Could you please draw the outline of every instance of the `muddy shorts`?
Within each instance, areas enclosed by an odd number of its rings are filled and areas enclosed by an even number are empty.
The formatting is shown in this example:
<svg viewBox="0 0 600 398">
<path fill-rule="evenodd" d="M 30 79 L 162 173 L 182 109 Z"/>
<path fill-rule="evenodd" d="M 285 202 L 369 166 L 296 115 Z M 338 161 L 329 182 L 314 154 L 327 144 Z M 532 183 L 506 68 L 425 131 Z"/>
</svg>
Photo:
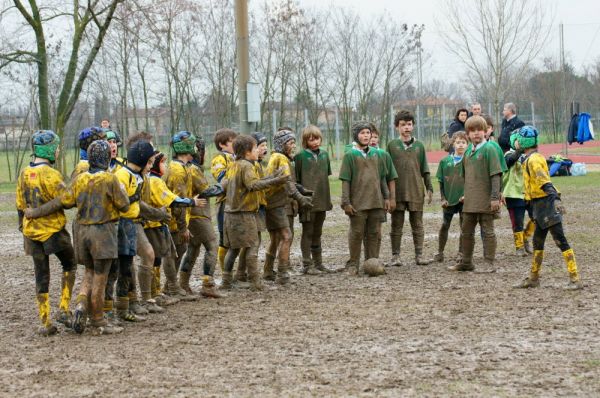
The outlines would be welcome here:
<svg viewBox="0 0 600 398">
<path fill-rule="evenodd" d="M 268 231 L 278 230 L 284 228 L 289 228 L 290 226 L 286 208 L 285 206 L 279 206 L 271 209 L 267 208 L 266 213 L 266 227 Z"/>
<path fill-rule="evenodd" d="M 77 252 L 80 257 L 78 260 L 87 267 L 93 267 L 94 260 L 116 259 L 118 256 L 118 223 L 105 223 L 107 224 L 89 225 L 80 224 L 78 227 Z"/>
<path fill-rule="evenodd" d="M 411 212 L 418 211 L 423 211 L 423 202 L 396 202 L 396 211 L 407 211 L 407 210 Z"/>
<path fill-rule="evenodd" d="M 188 227 L 191 235 L 189 244 L 194 246 L 198 246 L 207 244 L 210 242 L 216 242 L 216 238 L 211 220 L 207 218 L 191 218 Z"/>
<path fill-rule="evenodd" d="M 262 206 L 259 207 L 259 208 L 257 220 L 257 225 L 259 232 L 265 231 L 266 229 L 266 207 Z"/>
<path fill-rule="evenodd" d="M 257 212 L 237 212 L 235 213 L 225 213 L 224 226 L 224 238 L 226 247 L 235 249 L 258 246 Z"/>
<path fill-rule="evenodd" d="M 136 256 L 137 240 L 136 225 L 133 220 L 125 218 L 120 218 L 118 225 L 118 254 L 126 256 Z"/>
<path fill-rule="evenodd" d="M 49 238 L 43 242 L 32 240 L 24 236 L 24 246 L 25 254 L 33 256 L 38 255 L 51 255 L 72 247 L 71 238 L 68 232 L 63 227 L 63 229 L 55 233 Z"/>
<path fill-rule="evenodd" d="M 153 248 L 154 252 L 156 258 L 162 258 L 170 256 L 171 254 L 175 252 L 175 247 L 171 235 L 167 226 L 160 226 L 162 227 L 148 228 L 144 230 L 144 231 L 147 238 Z"/>
<path fill-rule="evenodd" d="M 556 210 L 554 198 L 547 196 L 545 197 L 531 200 L 530 202 L 534 220 L 537 226 L 538 226 L 542 229 L 546 229 L 554 225 L 558 224 L 562 222 L 562 215 Z"/>
</svg>

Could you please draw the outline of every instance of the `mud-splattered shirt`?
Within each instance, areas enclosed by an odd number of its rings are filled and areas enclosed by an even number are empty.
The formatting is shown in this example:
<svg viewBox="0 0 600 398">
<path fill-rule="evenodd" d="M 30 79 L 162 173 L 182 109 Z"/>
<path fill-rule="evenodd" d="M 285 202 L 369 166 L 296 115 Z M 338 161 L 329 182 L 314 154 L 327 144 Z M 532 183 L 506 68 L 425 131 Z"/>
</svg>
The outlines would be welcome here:
<svg viewBox="0 0 600 398">
<path fill-rule="evenodd" d="M 140 194 L 143 187 L 143 178 L 141 175 L 134 172 L 125 167 L 120 169 L 114 174 L 119 181 L 122 187 L 129 197 L 137 192 L 139 186 Z M 140 210 L 139 200 L 131 203 L 128 210 L 120 216 L 124 218 L 135 220 L 139 218 Z"/>
<path fill-rule="evenodd" d="M 453 155 L 448 155 L 440 161 L 436 175 L 437 180 L 439 181 L 441 190 L 450 207 L 456 205 L 460 202 L 460 198 L 464 196 L 464 188 L 465 182 L 464 175 L 463 160 L 456 162 Z"/>
<path fill-rule="evenodd" d="M 178 196 L 169 190 L 165 182 L 159 177 L 151 174 L 146 180 L 147 185 L 150 193 L 148 200 L 146 202 L 151 206 L 157 208 L 167 207 L 167 209 Z M 152 228 L 159 227 L 164 224 L 157 221 L 146 221 L 144 224 L 144 228 Z"/>
<path fill-rule="evenodd" d="M 413 138 L 411 144 L 407 146 L 401 139 L 393 139 L 388 145 L 388 151 L 393 161 L 394 166 L 398 176 L 395 186 L 396 188 L 396 202 L 401 202 L 424 203 L 425 193 L 425 186 L 424 179 L 426 174 L 430 174 L 426 158 L 426 153 L 425 148 L 421 142 Z"/>
<path fill-rule="evenodd" d="M 254 166 L 254 163 L 245 159 L 241 159 L 235 161 L 227 173 L 227 188 L 225 206 L 225 212 L 231 213 L 242 212 L 257 212 L 260 205 L 259 187 L 255 184 L 261 180 Z"/>
<path fill-rule="evenodd" d="M 235 160 L 233 155 L 227 152 L 221 151 L 212 158 L 211 165 L 211 173 L 214 179 L 219 183 L 221 182 L 226 175 L 227 171 L 231 166 Z M 222 203 L 225 199 L 225 195 L 217 196 L 216 203 Z"/>
<path fill-rule="evenodd" d="M 48 163 L 30 163 L 30 165 L 24 168 L 21 172 L 17 182 L 16 193 L 16 205 L 17 209 L 22 211 L 26 208 L 36 208 L 53 199 L 62 195 L 66 189 L 66 185 L 60 172 L 54 169 Z M 64 211 L 62 209 L 46 216 L 34 219 L 23 218 L 23 234 L 28 238 L 37 241 L 44 242 L 48 239 L 55 233 L 63 229 L 66 222 Z"/>
<path fill-rule="evenodd" d="M 266 192 L 267 207 L 268 209 L 289 205 L 290 199 L 285 184 L 280 184 L 268 188 Z M 277 170 L 281 170 L 283 176 L 288 176 L 292 179 L 292 168 L 290 159 L 284 154 L 273 152 L 270 157 L 265 174 L 270 175 L 274 174 Z"/>
<path fill-rule="evenodd" d="M 257 175 L 261 179 L 265 177 L 265 173 L 264 168 L 262 162 L 258 161 L 257 160 L 254 164 L 255 171 Z M 266 207 L 267 203 L 266 194 L 266 190 L 260 190 L 258 192 L 260 200 L 260 205 Z"/>
<path fill-rule="evenodd" d="M 62 205 L 66 208 L 70 208 L 76 206 L 78 210 L 76 219 L 79 224 L 89 225 L 102 224 L 110 222 L 116 222 L 120 217 L 120 211 L 126 212 L 129 207 L 129 201 L 128 196 L 116 176 L 107 171 L 94 172 L 96 173 L 84 172 L 77 177 L 63 194 L 61 198 Z"/>
<path fill-rule="evenodd" d="M 525 200 L 530 200 L 544 197 L 548 195 L 543 191 L 542 186 L 548 183 L 551 183 L 550 175 L 545 157 L 537 152 L 534 152 L 525 158 L 523 165 L 523 177 L 525 196 Z M 559 191 L 555 186 L 555 190 Z"/>
<path fill-rule="evenodd" d="M 383 208 L 384 201 L 380 182 L 384 178 L 386 173 L 380 160 L 380 157 L 375 148 L 369 148 L 367 153 L 355 148 L 353 148 L 345 153 L 342 161 L 342 165 L 340 170 L 339 179 L 350 183 L 350 191 L 347 193 L 349 202 L 357 211 Z"/>
<path fill-rule="evenodd" d="M 89 170 L 89 164 L 88 160 L 83 160 L 82 158 L 75 167 L 71 174 L 70 179 L 70 181 L 72 181 L 79 175 Z"/>
<path fill-rule="evenodd" d="M 190 198 L 192 195 L 192 179 L 189 170 L 190 163 L 186 164 L 174 158 L 170 163 L 166 173 L 163 178 L 165 181 L 168 188 L 176 195 L 182 198 Z M 169 224 L 169 229 L 173 232 L 182 231 L 186 229 L 189 222 L 189 208 L 172 208 L 172 218 Z"/>
<path fill-rule="evenodd" d="M 317 212 L 327 211 L 332 209 L 329 180 L 328 176 L 332 175 L 329 156 L 327 152 L 321 149 L 316 152 L 308 149 L 304 149 L 294 157 L 296 181 L 307 189 L 314 191 L 312 198 L 313 209 L 310 211 Z"/>
<path fill-rule="evenodd" d="M 491 203 L 492 186 L 491 177 L 502 173 L 502 167 L 496 149 L 487 142 L 475 149 L 471 145 L 467 150 L 463 158 L 465 185 L 464 189 L 465 195 L 463 210 L 466 213 L 491 213 Z"/>
<path fill-rule="evenodd" d="M 108 171 L 114 174 L 118 171 L 124 167 L 125 163 L 124 159 L 119 157 L 110 160 Z"/>
<path fill-rule="evenodd" d="M 201 193 L 206 190 L 209 186 L 208 182 L 201 167 L 197 165 L 192 163 L 189 167 L 189 172 L 191 177 L 192 183 L 192 197 L 197 195 Z M 205 218 L 210 219 L 211 216 L 210 201 L 208 198 L 206 207 L 192 207 L 190 210 L 190 218 Z"/>
</svg>

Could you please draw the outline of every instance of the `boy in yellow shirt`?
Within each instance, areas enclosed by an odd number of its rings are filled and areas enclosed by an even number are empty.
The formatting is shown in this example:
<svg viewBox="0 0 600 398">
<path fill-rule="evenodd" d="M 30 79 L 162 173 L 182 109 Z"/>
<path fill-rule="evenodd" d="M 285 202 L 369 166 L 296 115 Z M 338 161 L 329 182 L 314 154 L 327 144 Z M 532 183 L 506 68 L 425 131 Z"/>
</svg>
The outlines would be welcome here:
<svg viewBox="0 0 600 398">
<path fill-rule="evenodd" d="M 66 188 L 61 173 L 52 167 L 58 155 L 60 139 L 53 131 L 43 130 L 32 134 L 32 144 L 34 156 L 33 162 L 23 169 L 18 179 L 16 193 L 16 204 L 19 215 L 20 227 L 24 237 L 26 254 L 32 256 L 34 264 L 34 271 L 36 283 L 36 295 L 40 319 L 42 324 L 39 333 L 43 335 L 50 335 L 57 332 L 57 328 L 53 325 L 50 314 L 49 289 L 50 276 L 49 255 L 54 254 L 60 261 L 63 269 L 61 283 L 61 295 L 57 320 L 70 327 L 71 317 L 69 306 L 76 273 L 76 266 L 74 256 L 74 252 L 69 233 L 65 230 L 66 218 L 62 208 L 44 217 L 33 219 L 23 217 L 25 209 L 29 207 L 36 208 L 62 195 Z"/>
<path fill-rule="evenodd" d="M 529 201 L 535 223 L 535 230 L 533 236 L 533 257 L 530 275 L 515 288 L 533 288 L 539 286 L 539 276 L 544 255 L 544 244 L 549 231 L 554 241 L 561 251 L 571 280 L 565 289 L 570 290 L 579 290 L 583 288 L 579 275 L 574 253 L 565 236 L 562 224 L 562 216 L 566 211 L 562 204 L 560 194 L 551 181 L 545 157 L 537 152 L 538 138 L 538 131 L 533 126 L 524 126 L 510 136 L 510 143 L 512 148 L 524 151 L 524 156 L 519 160 L 522 162 L 525 193 L 525 200 Z"/>
<path fill-rule="evenodd" d="M 72 327 L 76 333 L 82 333 L 86 327 L 88 315 L 90 316 L 90 325 L 97 334 L 109 334 L 121 332 L 121 328 L 109 324 L 103 315 L 104 295 L 109 270 L 113 261 L 118 255 L 118 223 L 120 212 L 126 212 L 129 208 L 129 199 L 116 177 L 107 171 L 110 160 L 110 149 L 107 141 L 95 140 L 88 148 L 89 170 L 79 174 L 60 198 L 60 204 L 65 208 L 78 207 L 76 219 L 78 237 L 76 249 L 78 260 L 85 265 L 85 274 L 81 284 L 73 317 Z M 41 208 L 34 209 L 25 209 L 25 217 L 32 218 L 44 216 L 38 212 Z"/>
<path fill-rule="evenodd" d="M 270 244 L 266 251 L 266 256 L 264 268 L 264 278 L 268 280 L 275 280 L 274 263 L 276 255 L 278 260 L 277 273 L 277 283 L 282 284 L 287 284 L 290 277 L 289 273 L 290 269 L 289 259 L 292 240 L 292 232 L 288 212 L 291 205 L 291 200 L 296 200 L 301 208 L 308 211 L 312 208 L 312 199 L 301 194 L 295 186 L 295 177 L 292 173 L 292 161 L 296 148 L 296 140 L 293 132 L 288 129 L 280 129 L 273 138 L 274 148 L 269 160 L 266 171 L 267 175 L 272 175 L 279 171 L 288 178 L 284 184 L 275 185 L 266 191 L 266 226 L 270 236 Z"/>
<path fill-rule="evenodd" d="M 232 273 L 235 260 L 242 249 L 244 249 L 245 262 L 252 290 L 262 290 L 263 286 L 259 274 L 257 263 L 259 241 L 258 220 L 258 214 L 261 198 L 258 192 L 268 187 L 283 183 L 288 180 L 288 175 L 260 179 L 253 164 L 258 160 L 258 154 L 256 141 L 252 136 L 240 135 L 234 141 L 233 146 L 236 160 L 227 173 L 224 227 L 224 243 L 229 249 L 225 259 L 225 271 L 223 275 L 223 289 L 232 288 Z"/>
<path fill-rule="evenodd" d="M 233 153 L 233 141 L 237 135 L 235 131 L 225 128 L 217 131 L 214 138 L 215 147 L 219 152 L 214 156 L 211 162 L 211 173 L 218 184 L 225 178 L 228 169 L 233 163 L 235 159 Z M 224 194 L 216 198 L 217 212 L 217 222 L 219 234 L 219 245 L 217 255 L 219 265 L 222 271 L 224 271 L 224 259 L 228 249 L 224 246 L 223 239 L 224 206 L 225 196 Z"/>
<path fill-rule="evenodd" d="M 144 174 L 150 169 L 155 151 L 151 143 L 141 140 L 130 146 L 127 152 L 127 165 L 116 172 L 115 175 L 128 196 L 130 203 L 129 209 L 120 215 L 118 230 L 119 275 L 116 283 L 117 299 L 116 305 L 118 315 L 123 321 L 138 322 L 146 319 L 130 310 L 129 302 L 132 295 L 136 302 L 137 295 L 132 285 L 133 271 L 133 258 L 137 255 L 138 239 L 146 240 L 140 216 L 140 203 L 142 188 L 145 181 Z M 144 260 L 141 265 L 145 272 L 141 272 L 140 285 L 142 292 L 147 291 L 149 295 L 152 275 L 153 261 L 148 265 Z M 146 281 L 145 274 L 151 277 Z"/>
<path fill-rule="evenodd" d="M 205 253 L 203 267 L 203 281 L 200 293 L 203 297 L 220 298 L 224 296 L 216 290 L 213 276 L 216 264 L 218 243 L 211 220 L 211 211 L 208 198 L 223 195 L 223 188 L 219 185 L 209 186 L 203 170 L 205 151 L 205 142 L 199 136 L 196 141 L 196 153 L 192 155 L 192 160 L 189 167 L 192 183 L 192 196 L 199 195 L 207 201 L 205 206 L 192 208 L 190 212 L 189 225 L 191 236 L 186 253 L 181 261 L 179 275 L 180 286 L 189 294 L 194 294 L 189 283 L 194 265 L 199 255 L 201 246 L 205 247 Z"/>
<path fill-rule="evenodd" d="M 196 138 L 190 131 L 181 131 L 172 136 L 171 145 L 174 155 L 170 163 L 167 171 L 163 178 L 168 188 L 176 195 L 182 198 L 187 198 L 192 196 L 192 177 L 190 171 L 191 161 L 196 150 Z M 172 218 L 169 225 L 169 228 L 176 250 L 171 252 L 171 255 L 164 265 L 164 269 L 167 280 L 165 287 L 164 292 L 170 296 L 189 301 L 196 300 L 196 296 L 188 294 L 185 290 L 181 288 L 177 280 L 177 273 L 183 256 L 186 252 L 191 235 L 188 227 L 189 219 L 189 210 L 185 208 L 175 208 L 171 210 Z"/>
</svg>

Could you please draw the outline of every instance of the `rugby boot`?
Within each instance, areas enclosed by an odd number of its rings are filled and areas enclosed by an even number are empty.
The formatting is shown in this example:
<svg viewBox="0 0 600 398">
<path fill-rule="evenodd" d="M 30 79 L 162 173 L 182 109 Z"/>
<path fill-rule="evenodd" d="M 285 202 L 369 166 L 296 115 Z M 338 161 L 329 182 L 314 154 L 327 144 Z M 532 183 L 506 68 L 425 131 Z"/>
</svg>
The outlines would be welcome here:
<svg viewBox="0 0 600 398">
<path fill-rule="evenodd" d="M 159 313 L 164 313 L 165 309 L 157 304 L 155 299 L 149 299 L 145 301 L 144 300 L 143 306 L 150 314 Z"/>
<path fill-rule="evenodd" d="M 88 298 L 84 295 L 79 295 L 77 298 L 77 303 L 75 309 L 73 313 L 72 324 L 72 328 L 76 333 L 81 334 L 84 332 L 87 320 L 87 304 Z"/>
<path fill-rule="evenodd" d="M 196 292 L 193 291 L 190 286 L 189 283 L 191 275 L 189 272 L 181 271 L 179 273 L 179 287 L 185 291 L 187 295 L 196 295 Z"/>
<path fill-rule="evenodd" d="M 223 274 L 222 279 L 222 283 L 220 289 L 225 290 L 232 290 L 233 288 L 233 282 L 232 273 L 230 272 L 225 271 Z"/>
<path fill-rule="evenodd" d="M 391 266 L 400 267 L 404 265 L 400 259 L 400 258 L 399 254 L 393 254 L 390 264 Z"/>
<path fill-rule="evenodd" d="M 272 254 L 266 253 L 264 266 L 263 273 L 263 279 L 271 281 L 275 281 L 276 275 L 274 271 L 274 264 L 275 258 Z"/>
<path fill-rule="evenodd" d="M 440 252 L 435 255 L 433 260 L 436 262 L 440 263 L 444 262 L 444 254 Z"/>
<path fill-rule="evenodd" d="M 534 288 L 538 287 L 540 283 L 539 278 L 544 256 L 544 250 L 535 250 L 533 254 L 532 263 L 531 268 L 530 275 L 526 278 L 519 284 L 514 287 L 518 288 Z"/>
<path fill-rule="evenodd" d="M 63 272 L 61 278 L 61 295 L 59 307 L 59 311 L 56 317 L 57 322 L 64 324 L 66 326 L 70 326 L 72 322 L 72 315 L 70 309 L 70 303 L 72 295 L 72 291 L 75 280 L 76 274 L 74 270 L 69 272 Z"/>
<path fill-rule="evenodd" d="M 238 266 L 234 278 L 235 281 L 244 282 L 248 282 L 248 278 L 247 267 L 245 256 L 245 251 L 243 248 L 238 258 Z"/>
<path fill-rule="evenodd" d="M 204 275 L 203 280 L 202 288 L 200 293 L 203 297 L 210 298 L 221 298 L 226 297 L 226 295 L 218 291 L 213 277 L 208 275 Z"/>
<path fill-rule="evenodd" d="M 578 270 L 575 258 L 573 249 L 568 249 L 562 253 L 564 260 L 566 264 L 570 279 L 569 284 L 564 288 L 567 290 L 581 290 L 583 287 L 579 277 Z"/>
<path fill-rule="evenodd" d="M 276 277 L 276 282 L 281 285 L 285 285 L 289 283 L 290 281 L 290 266 L 289 261 L 283 261 L 279 260 L 278 263 L 278 268 L 277 266 L 278 271 Z"/>
<path fill-rule="evenodd" d="M 319 249 L 311 250 L 311 254 L 314 265 L 317 270 L 323 273 L 331 273 L 335 271 L 333 271 L 323 265 L 322 256 L 322 251 L 319 247 Z"/>
<path fill-rule="evenodd" d="M 521 231 L 520 232 L 516 232 L 513 234 L 515 247 L 517 256 L 522 257 L 526 257 L 527 253 L 525 249 L 524 237 L 524 233 L 525 232 Z"/>
<path fill-rule="evenodd" d="M 217 253 L 217 258 L 219 266 L 220 266 L 221 272 L 225 272 L 225 257 L 229 249 L 219 245 Z"/>
<path fill-rule="evenodd" d="M 49 293 L 41 293 L 36 296 L 38 306 L 39 316 L 42 325 L 38 331 L 39 335 L 47 336 L 52 335 L 57 333 L 57 329 L 55 325 L 53 325 L 50 314 Z"/>
</svg>

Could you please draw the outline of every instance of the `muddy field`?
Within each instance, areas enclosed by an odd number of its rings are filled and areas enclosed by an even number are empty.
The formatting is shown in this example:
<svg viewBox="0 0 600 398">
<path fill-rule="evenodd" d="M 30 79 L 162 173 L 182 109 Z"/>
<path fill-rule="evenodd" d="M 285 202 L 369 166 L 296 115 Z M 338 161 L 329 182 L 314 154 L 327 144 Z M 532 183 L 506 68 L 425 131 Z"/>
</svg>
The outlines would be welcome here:
<svg viewBox="0 0 600 398">
<path fill-rule="evenodd" d="M 566 233 L 574 248 L 586 289 L 581 292 L 566 292 L 561 289 L 568 279 L 558 248 L 548 241 L 541 289 L 525 291 L 510 288 L 527 274 L 530 260 L 514 257 L 508 214 L 497 223 L 499 272 L 494 274 L 456 274 L 444 270 L 449 263 L 419 267 L 414 265 L 411 235 L 405 234 L 402 252 L 406 267 L 389 269 L 383 278 L 354 277 L 341 273 L 324 276 L 295 276 L 292 286 L 256 293 L 240 290 L 221 300 L 203 300 L 171 306 L 165 314 L 150 316 L 148 323 L 129 325 L 120 336 L 75 335 L 62 329 L 58 335 L 42 339 L 34 333 L 38 326 L 32 261 L 22 254 L 22 239 L 15 226 L 14 194 L 2 194 L 0 205 L 0 262 L 3 272 L 0 281 L 0 396 L 12 396 L 202 396 L 595 396 L 600 393 L 600 314 L 598 257 L 600 244 L 597 240 L 599 212 L 597 174 L 586 184 L 558 181 L 567 204 Z M 347 220 L 337 205 L 326 222 L 324 259 L 330 268 L 342 267 L 346 259 Z M 435 255 L 441 213 L 432 205 L 425 214 L 426 254 Z M 51 298 L 54 308 L 58 300 L 59 266 L 52 260 Z M 456 253 L 457 225 L 453 226 L 446 257 Z M 389 258 L 389 223 L 384 226 L 383 258 Z M 476 261 L 481 261 L 481 241 L 476 242 Z M 299 263 L 299 246 L 294 242 L 294 260 Z M 196 266 L 194 272 L 197 280 L 201 266 Z"/>
</svg>

